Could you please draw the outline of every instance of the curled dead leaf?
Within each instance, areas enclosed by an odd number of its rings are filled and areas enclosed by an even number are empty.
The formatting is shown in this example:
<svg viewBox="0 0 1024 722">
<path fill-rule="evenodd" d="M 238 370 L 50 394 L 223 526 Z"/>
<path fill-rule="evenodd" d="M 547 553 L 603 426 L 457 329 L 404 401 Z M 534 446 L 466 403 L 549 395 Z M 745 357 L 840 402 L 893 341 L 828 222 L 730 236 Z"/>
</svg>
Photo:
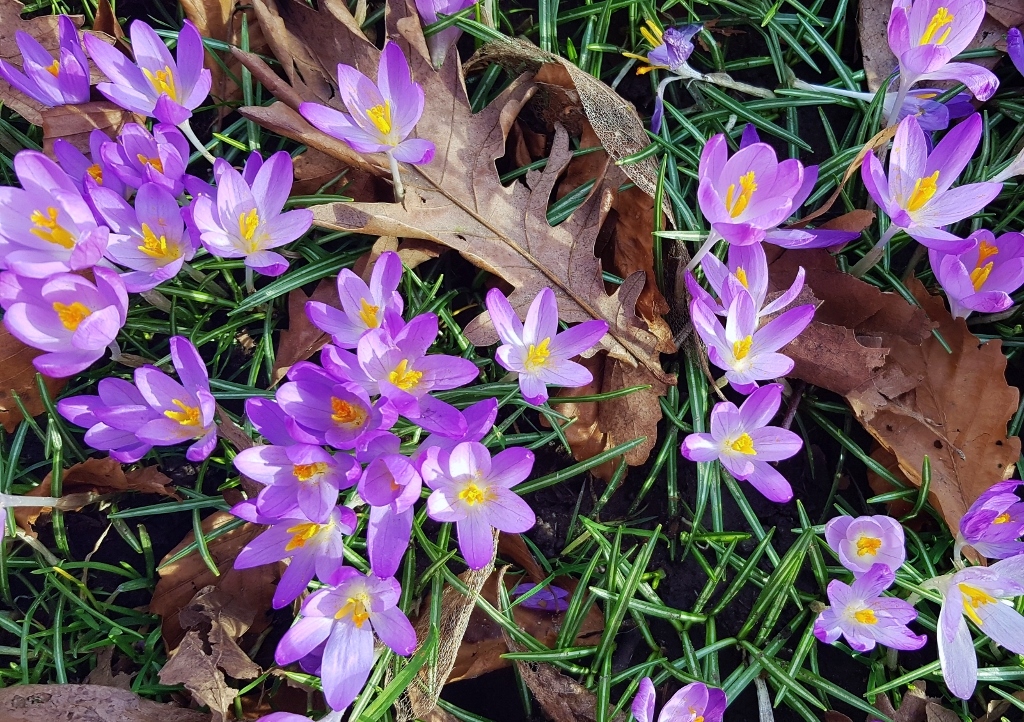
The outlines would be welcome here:
<svg viewBox="0 0 1024 722">
<path fill-rule="evenodd" d="M 129 691 L 115 687 L 85 684 L 38 685 L 19 685 L 0 690 L 0 717 L 6 722 L 52 722 L 57 719 L 66 722 L 210 722 L 210 715 L 168 704 L 161 704 L 143 699 Z"/>
</svg>

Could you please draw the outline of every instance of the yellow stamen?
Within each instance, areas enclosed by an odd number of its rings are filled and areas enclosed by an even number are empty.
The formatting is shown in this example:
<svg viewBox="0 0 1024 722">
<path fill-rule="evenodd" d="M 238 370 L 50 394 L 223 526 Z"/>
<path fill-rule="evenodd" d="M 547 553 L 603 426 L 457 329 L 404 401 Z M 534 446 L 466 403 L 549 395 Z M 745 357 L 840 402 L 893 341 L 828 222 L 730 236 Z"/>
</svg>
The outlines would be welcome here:
<svg viewBox="0 0 1024 722">
<path fill-rule="evenodd" d="M 83 320 L 92 314 L 91 310 L 80 302 L 77 301 L 70 304 L 65 304 L 58 302 L 53 303 L 52 307 L 57 314 L 60 321 L 65 328 L 71 331 L 75 331 Z"/>
<path fill-rule="evenodd" d="M 379 306 L 368 303 L 365 298 L 360 298 L 361 309 L 358 315 L 367 328 L 377 328 L 379 324 L 377 315 L 380 309 Z"/>
<path fill-rule="evenodd" d="M 549 347 L 550 337 L 544 339 L 537 344 L 530 344 L 528 348 L 526 358 L 524 361 L 525 368 L 529 371 L 535 371 L 543 367 L 547 364 L 550 354 Z"/>
<path fill-rule="evenodd" d="M 366 594 L 357 594 L 347 599 L 345 605 L 341 607 L 335 615 L 335 619 L 340 620 L 351 615 L 354 624 L 360 629 L 369 617 L 368 607 L 370 606 L 370 600 Z"/>
<path fill-rule="evenodd" d="M 331 398 L 332 416 L 332 420 L 339 424 L 352 428 L 361 426 L 364 422 L 367 416 L 366 411 L 362 408 L 332 396 Z"/>
<path fill-rule="evenodd" d="M 144 67 L 143 72 L 156 92 L 159 94 L 166 94 L 173 101 L 177 102 L 176 85 L 173 72 L 169 66 L 165 66 L 165 68 L 154 73 Z"/>
<path fill-rule="evenodd" d="M 858 539 L 856 544 L 857 552 L 857 556 L 864 556 L 866 555 L 873 556 L 877 555 L 882 543 L 882 539 L 874 537 L 863 536 Z"/>
<path fill-rule="evenodd" d="M 248 243 L 250 252 L 257 252 L 258 239 L 253 239 L 260 224 L 260 220 L 257 209 L 253 208 L 247 212 L 243 212 L 239 217 L 239 232 L 243 239 Z"/>
<path fill-rule="evenodd" d="M 663 44 L 663 31 L 652 21 L 648 20 L 645 26 L 641 26 L 639 30 L 642 36 L 653 49 Z"/>
<path fill-rule="evenodd" d="M 57 222 L 59 213 L 56 207 L 47 207 L 45 216 L 40 210 L 34 210 L 30 216 L 31 222 L 37 227 L 29 230 L 32 234 L 43 240 L 60 246 L 66 249 L 72 249 L 75 245 L 75 240 L 71 233 Z"/>
<path fill-rule="evenodd" d="M 974 269 L 970 274 L 970 278 L 975 291 L 980 291 L 982 286 L 985 284 L 994 266 L 994 262 L 988 262 L 985 266 Z"/>
<path fill-rule="evenodd" d="M 300 482 L 304 482 L 308 481 L 314 477 L 325 473 L 329 466 L 324 462 L 316 462 L 309 464 L 298 464 L 293 466 L 293 474 Z"/>
<path fill-rule="evenodd" d="M 747 357 L 752 346 L 752 336 L 749 335 L 733 343 L 733 354 L 736 360 L 741 360 Z"/>
<path fill-rule="evenodd" d="M 386 135 L 390 134 L 392 129 L 392 118 L 391 114 L 390 101 L 385 101 L 384 104 L 372 107 L 367 110 L 368 117 L 381 134 Z"/>
<path fill-rule="evenodd" d="M 60 64 L 58 60 L 54 60 L 46 69 L 53 77 L 57 78 L 60 70 Z"/>
<path fill-rule="evenodd" d="M 920 40 L 919 45 L 933 44 L 940 45 L 947 39 L 950 34 L 954 17 L 946 7 L 939 7 L 929 22 Z M 937 40 L 933 40 L 934 36 L 941 29 L 948 25 Z"/>
<path fill-rule="evenodd" d="M 748 279 L 745 270 L 741 267 L 737 267 L 737 268 L 734 274 L 739 281 L 743 286 L 745 288 L 749 289 Z"/>
<path fill-rule="evenodd" d="M 293 534 L 292 538 L 285 547 L 285 551 L 292 551 L 296 549 L 301 548 L 319 532 L 322 526 L 318 524 L 309 522 L 296 525 L 287 529 L 287 533 Z"/>
<path fill-rule="evenodd" d="M 474 506 L 485 501 L 487 497 L 486 490 L 481 488 L 477 484 L 470 482 L 458 493 L 458 498 L 470 506 Z"/>
<path fill-rule="evenodd" d="M 153 168 L 159 173 L 163 173 L 164 171 L 162 161 L 158 156 L 148 157 L 141 153 L 140 152 L 137 156 L 138 161 L 144 165 L 147 165 Z"/>
<path fill-rule="evenodd" d="M 165 235 L 157 236 L 147 224 L 143 223 L 142 226 L 143 235 L 141 239 L 142 244 L 136 247 L 138 250 L 152 258 L 160 260 L 170 260 L 178 257 L 178 248 L 169 246 Z"/>
<path fill-rule="evenodd" d="M 981 241 L 979 245 L 979 256 L 976 267 L 980 267 L 987 259 L 993 256 L 998 255 L 999 251 L 998 247 L 985 241 Z"/>
<path fill-rule="evenodd" d="M 735 218 L 742 214 L 749 204 L 753 194 L 758 188 L 754 171 L 749 171 L 739 178 L 740 192 L 738 196 L 734 198 L 736 188 L 736 184 L 730 184 L 728 188 L 725 203 L 727 209 L 731 217 Z"/>
<path fill-rule="evenodd" d="M 163 412 L 166 417 L 175 421 L 184 426 L 196 426 L 200 425 L 200 409 L 196 406 L 191 406 L 178 399 L 174 399 L 172 403 L 180 409 L 180 411 L 167 410 Z"/>
<path fill-rule="evenodd" d="M 745 455 L 755 455 L 756 453 L 752 437 L 748 433 L 744 432 L 732 442 L 729 445 L 732 450 Z"/>
<path fill-rule="evenodd" d="M 399 364 L 389 375 L 389 380 L 392 384 L 405 391 L 409 391 L 418 385 L 424 373 L 407 368 L 409 364 L 407 359 L 403 359 Z"/>
<path fill-rule="evenodd" d="M 906 210 L 914 212 L 919 210 L 930 201 L 937 191 L 937 184 L 939 176 L 939 172 L 937 169 L 934 173 L 927 177 L 916 179 L 914 187 L 907 201 Z"/>
<path fill-rule="evenodd" d="M 1008 512 L 1004 512 L 995 518 L 993 521 L 994 524 L 1003 524 L 1007 523 L 1011 520 L 1011 516 Z"/>
<path fill-rule="evenodd" d="M 92 177 L 95 182 L 102 185 L 103 181 L 103 172 L 101 166 L 98 164 L 93 164 L 87 168 L 88 175 Z"/>
<path fill-rule="evenodd" d="M 863 624 L 875 625 L 878 621 L 874 611 L 866 608 L 855 612 L 853 616 L 859 622 Z"/>
<path fill-rule="evenodd" d="M 998 602 L 995 598 L 983 590 L 973 586 L 961 582 L 958 586 L 960 591 L 963 596 L 963 605 L 965 614 L 980 627 L 983 622 L 976 610 L 983 606 Z"/>
</svg>

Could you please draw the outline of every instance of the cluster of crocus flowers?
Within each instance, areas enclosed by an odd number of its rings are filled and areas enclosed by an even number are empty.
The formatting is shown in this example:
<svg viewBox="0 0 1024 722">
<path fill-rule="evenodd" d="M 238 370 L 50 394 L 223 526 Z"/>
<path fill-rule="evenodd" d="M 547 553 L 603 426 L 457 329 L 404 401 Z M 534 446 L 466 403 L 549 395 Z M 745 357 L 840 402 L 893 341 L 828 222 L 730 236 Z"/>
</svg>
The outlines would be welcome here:
<svg viewBox="0 0 1024 722">
<path fill-rule="evenodd" d="M 945 253 L 933 248 L 929 249 L 930 266 L 947 296 L 953 317 L 967 318 L 972 312 L 993 313 L 1004 311 L 1014 304 L 1010 295 L 1024 285 L 1024 234 L 1013 232 L 1004 234 L 996 238 L 992 232 L 982 229 L 971 234 L 966 240 L 973 242 L 973 247 L 959 253 Z"/>
<path fill-rule="evenodd" d="M 727 702 L 725 694 L 721 689 L 710 687 L 701 682 L 694 682 L 686 685 L 677 691 L 663 706 L 659 714 L 655 717 L 656 698 L 657 694 L 652 680 L 645 676 L 640 682 L 638 691 L 632 703 L 631 711 L 636 722 L 722 722 Z"/>
<path fill-rule="evenodd" d="M 0 76 L 16 89 L 45 106 L 50 107 L 88 102 L 90 94 L 90 76 L 89 67 L 75 24 L 68 15 L 60 15 L 58 19 L 59 45 L 57 56 L 53 56 L 32 36 L 20 30 L 15 32 L 15 39 L 24 59 L 20 71 L 5 60 L 0 60 Z"/>
</svg>

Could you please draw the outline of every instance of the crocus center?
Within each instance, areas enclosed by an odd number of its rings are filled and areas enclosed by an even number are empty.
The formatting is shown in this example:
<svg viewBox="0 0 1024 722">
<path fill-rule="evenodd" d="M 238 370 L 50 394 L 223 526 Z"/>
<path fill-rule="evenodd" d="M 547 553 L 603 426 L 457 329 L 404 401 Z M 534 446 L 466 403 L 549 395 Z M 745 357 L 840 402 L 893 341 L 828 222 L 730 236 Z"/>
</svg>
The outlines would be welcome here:
<svg viewBox="0 0 1024 722">
<path fill-rule="evenodd" d="M 58 210 L 54 207 L 47 207 L 45 214 L 39 210 L 34 210 L 30 216 L 30 220 L 36 227 L 29 230 L 32 234 L 43 240 L 60 246 L 66 249 L 72 249 L 76 243 L 71 233 L 58 223 Z"/>
<path fill-rule="evenodd" d="M 385 136 L 391 133 L 392 127 L 392 119 L 390 101 L 385 101 L 383 104 L 374 106 L 367 110 L 367 115 L 376 128 Z"/>
<path fill-rule="evenodd" d="M 91 315 L 91 310 L 80 302 L 77 301 L 70 304 L 65 304 L 58 302 L 53 302 L 53 308 L 63 326 L 70 331 L 75 331 L 83 320 L 87 317 Z"/>
<path fill-rule="evenodd" d="M 550 337 L 544 339 L 537 344 L 529 344 L 526 357 L 524 364 L 525 368 L 529 371 L 535 371 L 543 367 L 547 364 L 550 354 L 549 347 Z"/>
<path fill-rule="evenodd" d="M 736 360 L 742 360 L 747 357 L 752 346 L 752 335 L 747 335 L 747 336 L 733 343 L 733 354 Z"/>
<path fill-rule="evenodd" d="M 725 204 L 730 216 L 734 218 L 740 216 L 747 207 L 753 194 L 758 188 L 754 171 L 749 171 L 739 178 L 740 193 L 736 194 L 736 184 L 730 184 L 727 190 Z"/>
<path fill-rule="evenodd" d="M 980 291 L 982 286 L 984 285 L 994 267 L 994 261 L 988 261 L 986 264 L 987 259 L 998 254 L 999 251 L 997 247 L 982 240 L 979 246 L 979 254 L 975 269 L 970 274 L 970 278 L 975 291 Z"/>
<path fill-rule="evenodd" d="M 482 488 L 473 482 L 469 482 L 459 493 L 458 498 L 468 505 L 473 506 L 484 502 L 487 496 L 486 487 Z"/>
<path fill-rule="evenodd" d="M 54 60 L 50 65 L 46 67 L 47 72 L 49 72 L 54 78 L 58 77 L 60 69 L 60 64 L 58 60 Z"/>
<path fill-rule="evenodd" d="M 331 419 L 338 424 L 350 427 L 357 427 L 362 425 L 366 417 L 366 413 L 364 409 L 358 406 L 332 396 L 331 401 L 332 414 Z"/>
<path fill-rule="evenodd" d="M 994 524 L 1003 524 L 1007 523 L 1011 520 L 1011 516 L 1008 512 L 1004 512 L 996 517 L 993 521 Z"/>
<path fill-rule="evenodd" d="M 952 24 L 954 20 L 954 15 L 950 13 L 947 7 L 939 7 L 934 14 L 927 25 L 919 43 L 920 45 L 931 44 L 941 45 L 948 37 L 952 29 Z M 934 37 L 942 31 L 938 38 Z"/>
<path fill-rule="evenodd" d="M 659 26 L 651 20 L 646 20 L 646 26 L 642 25 L 639 29 L 642 36 L 651 47 L 652 50 L 659 47 L 664 44 L 663 32 Z M 654 63 L 645 56 L 628 53 L 622 53 L 626 56 L 640 61 L 647 64 L 637 68 L 637 74 L 642 75 L 660 67 L 666 67 Z"/>
<path fill-rule="evenodd" d="M 737 267 L 737 268 L 734 274 L 743 287 L 749 289 L 749 285 L 747 275 L 745 271 L 742 267 Z"/>
<path fill-rule="evenodd" d="M 94 163 L 86 169 L 88 174 L 97 184 L 103 184 L 103 174 L 102 167 L 98 164 Z"/>
<path fill-rule="evenodd" d="M 857 539 L 856 546 L 857 556 L 876 556 L 882 544 L 881 538 L 866 536 L 862 536 Z"/>
<path fill-rule="evenodd" d="M 315 462 L 308 464 L 297 464 L 293 466 L 293 475 L 301 482 L 306 482 L 327 472 L 328 466 L 325 462 Z"/>
<path fill-rule="evenodd" d="M 180 409 L 179 411 L 167 410 L 163 412 L 166 417 L 175 421 L 184 426 L 198 426 L 200 423 L 200 410 L 198 406 L 192 406 L 179 399 L 175 399 L 171 402 Z"/>
<path fill-rule="evenodd" d="M 368 329 L 375 328 L 379 326 L 378 318 L 379 306 L 368 303 L 364 297 L 360 299 L 361 308 L 358 314 L 359 317 Z"/>
<path fill-rule="evenodd" d="M 298 524 L 287 529 L 287 533 L 292 534 L 292 537 L 285 546 L 285 551 L 293 551 L 296 549 L 303 548 L 305 544 L 318 534 L 322 527 L 322 525 L 310 522 Z"/>
<path fill-rule="evenodd" d="M 748 433 L 744 432 L 734 440 L 729 443 L 729 448 L 738 453 L 746 455 L 755 455 L 756 453 L 752 437 Z"/>
<path fill-rule="evenodd" d="M 857 622 L 864 624 L 873 625 L 877 624 L 878 620 L 873 610 L 868 608 L 857 611 L 853 615 Z"/>
<path fill-rule="evenodd" d="M 347 598 L 346 603 L 336 612 L 335 617 L 338 621 L 350 617 L 357 628 L 361 628 L 365 622 L 369 619 L 369 614 L 368 609 L 371 605 L 371 601 L 366 593 L 362 592 L 353 595 Z"/>
<path fill-rule="evenodd" d="M 423 373 L 410 369 L 408 359 L 403 359 L 394 370 L 390 372 L 388 379 L 392 384 L 404 391 L 408 391 L 414 388 L 420 383 Z"/>
<path fill-rule="evenodd" d="M 981 607 L 998 602 L 996 598 L 979 588 L 961 582 L 958 586 L 963 598 L 963 605 L 965 614 L 978 625 L 982 625 L 982 621 L 976 610 Z"/>
<path fill-rule="evenodd" d="M 164 235 L 157 236 L 147 224 L 143 223 L 141 228 L 143 233 L 141 240 L 143 242 L 136 248 L 140 251 L 151 258 L 161 260 L 168 260 L 177 256 L 176 250 L 169 245 Z"/>
<path fill-rule="evenodd" d="M 153 168 L 157 172 L 162 174 L 164 171 L 162 161 L 159 156 L 154 156 L 150 157 L 140 153 L 137 156 L 137 160 L 143 165 L 147 165 Z"/>
<path fill-rule="evenodd" d="M 239 231 L 241 236 L 249 246 L 249 252 L 256 252 L 257 241 L 253 239 L 260 224 L 260 220 L 257 209 L 253 208 L 247 212 L 243 212 L 239 217 Z"/>
<path fill-rule="evenodd" d="M 939 170 L 929 176 L 915 180 L 914 188 L 907 201 L 906 210 L 912 212 L 918 211 L 930 201 L 937 191 L 937 183 L 939 176 Z"/>
<path fill-rule="evenodd" d="M 159 94 L 166 94 L 173 101 L 177 102 L 177 96 L 173 72 L 168 65 L 164 69 L 153 72 L 144 68 L 143 72 L 155 91 Z"/>
</svg>

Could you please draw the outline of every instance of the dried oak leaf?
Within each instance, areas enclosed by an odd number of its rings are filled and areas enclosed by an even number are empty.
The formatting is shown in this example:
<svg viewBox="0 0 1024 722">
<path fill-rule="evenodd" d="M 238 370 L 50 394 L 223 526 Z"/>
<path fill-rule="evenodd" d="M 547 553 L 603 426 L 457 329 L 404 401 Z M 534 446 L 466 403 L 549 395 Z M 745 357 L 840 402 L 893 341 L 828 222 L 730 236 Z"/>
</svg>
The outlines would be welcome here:
<svg viewBox="0 0 1024 722">
<path fill-rule="evenodd" d="M 247 20 L 249 50 L 254 53 L 266 53 L 268 46 L 261 27 L 251 9 L 240 10 L 238 0 L 181 0 L 181 5 L 187 18 L 194 23 L 202 36 L 237 46 L 241 45 L 243 17 Z M 235 59 L 224 58 L 229 72 L 225 71 L 214 52 L 208 49 L 206 67 L 211 69 L 213 80 L 211 90 L 212 98 L 221 102 L 239 100 L 242 96 L 241 88 L 231 77 L 240 78 L 240 63 Z M 230 111 L 229 107 L 221 106 L 218 111 L 223 115 Z"/>
<path fill-rule="evenodd" d="M 0 394 L 0 424 L 9 433 L 13 433 L 24 418 L 15 399 L 15 393 L 19 397 L 26 410 L 33 416 L 43 413 L 45 409 L 36 381 L 36 370 L 31 361 L 42 352 L 24 344 L 9 333 L 6 326 L 0 325 Z M 44 384 L 51 398 L 56 397 L 67 384 L 67 379 L 56 379 L 43 376 Z"/>
<path fill-rule="evenodd" d="M 335 307 L 341 306 L 335 276 L 320 280 L 310 297 L 301 288 L 293 289 L 288 296 L 288 328 L 281 332 L 271 380 L 273 385 L 283 379 L 289 368 L 297 362 L 308 359 L 330 341 L 330 336 L 311 323 L 305 309 L 306 303 L 311 300 L 319 301 Z"/>
<path fill-rule="evenodd" d="M 211 722 L 209 714 L 142 699 L 130 691 L 109 686 L 82 684 L 61 684 L 49 685 L 37 684 L 13 686 L 0 690 L 0 718 L 6 722 L 52 722 L 57 719 L 63 722 Z"/>
<path fill-rule="evenodd" d="M 926 695 L 926 682 L 919 680 L 913 683 L 910 688 L 903 695 L 898 709 L 894 709 L 887 695 L 883 694 L 878 696 L 874 703 L 879 712 L 896 722 L 959 722 L 960 716 L 955 712 L 941 705 L 941 698 L 931 698 Z"/>
</svg>

